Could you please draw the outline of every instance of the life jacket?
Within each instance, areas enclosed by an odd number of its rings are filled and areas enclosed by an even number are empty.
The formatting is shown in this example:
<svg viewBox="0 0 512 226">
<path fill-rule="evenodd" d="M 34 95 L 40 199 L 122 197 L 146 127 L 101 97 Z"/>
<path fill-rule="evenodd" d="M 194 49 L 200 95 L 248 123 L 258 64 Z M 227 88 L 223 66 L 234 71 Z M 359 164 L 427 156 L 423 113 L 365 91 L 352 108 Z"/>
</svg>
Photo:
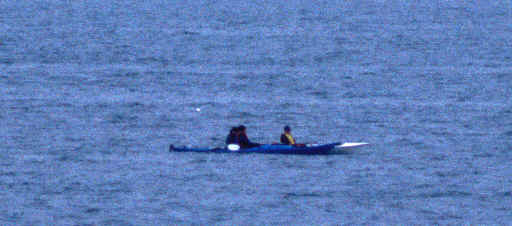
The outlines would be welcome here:
<svg viewBox="0 0 512 226">
<path fill-rule="evenodd" d="M 291 145 L 294 145 L 295 143 L 295 141 L 291 134 L 287 133 L 284 133 L 284 134 L 288 140 Z"/>
</svg>

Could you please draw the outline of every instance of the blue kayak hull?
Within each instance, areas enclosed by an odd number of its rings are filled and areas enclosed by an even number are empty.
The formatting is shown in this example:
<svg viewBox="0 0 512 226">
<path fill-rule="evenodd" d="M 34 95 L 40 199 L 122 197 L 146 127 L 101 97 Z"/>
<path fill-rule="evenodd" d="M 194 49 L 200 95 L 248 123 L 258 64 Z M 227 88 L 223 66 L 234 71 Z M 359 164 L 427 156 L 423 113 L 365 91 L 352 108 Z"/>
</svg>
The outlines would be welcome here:
<svg viewBox="0 0 512 226">
<path fill-rule="evenodd" d="M 311 146 L 299 147 L 279 144 L 275 145 L 271 145 L 265 144 L 257 147 L 242 149 L 236 151 L 232 151 L 225 148 L 196 148 L 178 147 L 170 146 L 169 149 L 170 152 L 188 152 L 211 153 L 250 153 L 273 154 L 284 154 L 307 155 L 318 155 L 333 154 L 335 149 L 337 145 L 340 145 L 340 143 L 332 143 L 328 144 Z"/>
</svg>

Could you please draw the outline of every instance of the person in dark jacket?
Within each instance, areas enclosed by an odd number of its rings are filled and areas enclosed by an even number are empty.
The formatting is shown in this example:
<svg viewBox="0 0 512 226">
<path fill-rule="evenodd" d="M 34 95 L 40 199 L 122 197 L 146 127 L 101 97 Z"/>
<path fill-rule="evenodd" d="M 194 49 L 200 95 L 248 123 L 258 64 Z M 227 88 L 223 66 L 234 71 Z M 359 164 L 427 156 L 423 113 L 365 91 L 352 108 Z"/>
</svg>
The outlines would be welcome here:
<svg viewBox="0 0 512 226">
<path fill-rule="evenodd" d="M 226 145 L 233 144 L 240 144 L 239 133 L 239 131 L 237 127 L 232 127 L 229 134 L 226 139 Z"/>
<path fill-rule="evenodd" d="M 240 125 L 238 128 L 239 134 L 239 143 L 241 148 L 246 148 L 257 147 L 261 145 L 257 143 L 252 143 L 247 136 L 246 132 L 246 128 L 244 125 Z"/>
</svg>

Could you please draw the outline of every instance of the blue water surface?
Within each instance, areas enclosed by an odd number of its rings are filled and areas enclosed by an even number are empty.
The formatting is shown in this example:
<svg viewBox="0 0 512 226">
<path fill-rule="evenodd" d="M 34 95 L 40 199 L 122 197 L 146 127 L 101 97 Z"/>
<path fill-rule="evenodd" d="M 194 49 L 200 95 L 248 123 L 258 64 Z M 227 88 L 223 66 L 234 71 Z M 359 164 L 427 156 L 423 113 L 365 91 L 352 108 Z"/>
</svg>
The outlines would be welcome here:
<svg viewBox="0 0 512 226">
<path fill-rule="evenodd" d="M 274 1 L 112 1 L 108 0 L 60 1 L 21 1 L 0 1 L 0 203 L 0 221 L 2 225 L 333 225 L 346 224 L 394 225 L 467 224 L 509 224 L 512 220 L 512 141 L 512 6 L 510 1 Z M 320 156 L 169 153 L 168 146 L 216 147 L 222 145 L 230 127 L 245 123 L 252 141 L 262 143 L 278 142 L 283 125 L 290 125 L 297 141 L 302 143 L 367 142 L 372 145 L 342 155 Z"/>
</svg>

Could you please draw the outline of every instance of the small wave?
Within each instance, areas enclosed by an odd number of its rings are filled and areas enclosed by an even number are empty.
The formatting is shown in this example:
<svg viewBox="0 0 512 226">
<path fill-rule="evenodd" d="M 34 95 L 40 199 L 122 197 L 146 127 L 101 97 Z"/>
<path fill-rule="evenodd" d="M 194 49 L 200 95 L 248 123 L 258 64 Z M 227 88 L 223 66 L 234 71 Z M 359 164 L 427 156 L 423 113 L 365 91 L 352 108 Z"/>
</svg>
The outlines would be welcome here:
<svg viewBox="0 0 512 226">
<path fill-rule="evenodd" d="M 442 212 L 434 211 L 430 209 L 423 209 L 419 211 L 422 215 L 426 215 L 429 218 L 433 220 L 438 220 L 457 219 L 463 219 L 463 217 L 456 215 L 452 213 L 446 212 Z"/>
<path fill-rule="evenodd" d="M 191 164 L 203 164 L 209 162 L 205 159 L 194 159 L 188 162 L 186 163 Z"/>
<path fill-rule="evenodd" d="M 361 72 L 363 73 L 359 73 L 359 75 L 364 76 L 375 76 L 378 74 L 374 72 Z"/>
<path fill-rule="evenodd" d="M 10 58 L 0 58 L 0 64 L 10 65 L 14 64 L 14 60 Z"/>
<path fill-rule="evenodd" d="M 461 175 L 461 173 L 459 172 L 451 171 L 447 171 L 443 172 L 439 171 L 437 172 L 434 173 L 434 174 L 439 177 L 443 178 L 448 177 L 455 177 Z"/>
<path fill-rule="evenodd" d="M 345 52 L 341 51 L 335 51 L 333 52 L 329 52 L 323 55 L 316 56 L 314 57 L 314 61 L 317 63 L 330 62 L 335 61 L 339 59 L 345 58 Z"/>
<path fill-rule="evenodd" d="M 225 107 L 225 104 L 223 104 L 218 102 L 210 101 L 207 101 L 203 102 L 198 102 L 187 104 L 186 106 L 192 109 L 194 109 L 198 107 L 202 108 L 207 107 L 212 108 L 221 107 Z"/>
<path fill-rule="evenodd" d="M 472 194 L 467 192 L 461 191 L 447 191 L 445 192 L 440 192 L 424 193 L 419 195 L 420 197 L 431 198 L 435 198 L 452 197 L 467 197 L 472 195 Z"/>
<path fill-rule="evenodd" d="M 100 222 L 100 225 L 123 225 L 128 226 L 135 225 L 125 220 L 117 219 L 108 219 L 106 220 L 102 220 L 104 221 Z"/>
<path fill-rule="evenodd" d="M 111 182 L 113 183 L 109 183 L 98 185 L 99 188 L 100 186 L 99 192 L 103 194 L 108 194 L 110 195 L 116 193 L 128 193 L 132 192 L 128 185 L 120 182 Z"/>
<path fill-rule="evenodd" d="M 201 33 L 196 31 L 184 30 L 180 31 L 178 31 L 171 34 L 174 36 L 197 36 L 201 35 Z"/>
<path fill-rule="evenodd" d="M 512 74 L 510 73 L 497 73 L 496 76 L 498 79 L 505 79 L 511 77 Z"/>
<path fill-rule="evenodd" d="M 64 162 L 71 160 L 71 157 L 67 156 L 68 155 L 64 155 L 60 157 L 59 156 L 58 160 Z"/>
<path fill-rule="evenodd" d="M 136 63 L 143 64 L 150 64 L 154 63 L 158 64 L 167 65 L 171 62 L 167 59 L 162 57 L 145 57 L 141 58 L 138 58 L 136 59 Z"/>
<path fill-rule="evenodd" d="M 260 116 L 251 113 L 249 112 L 234 112 L 236 113 L 231 113 L 228 117 L 228 118 L 237 119 L 246 119 L 257 118 Z"/>
<path fill-rule="evenodd" d="M 162 115 L 160 116 L 159 116 L 157 120 L 155 120 L 153 124 L 149 125 L 154 129 L 173 129 L 177 127 L 176 123 L 172 121 L 171 120 L 169 116 Z"/>
<path fill-rule="evenodd" d="M 473 98 L 473 96 L 468 95 L 465 95 L 457 97 L 456 101 L 459 102 L 468 102 L 472 100 Z"/>
<path fill-rule="evenodd" d="M 94 191 L 88 185 L 80 183 L 81 182 L 73 182 L 61 187 L 55 189 L 59 189 L 58 190 L 53 192 L 56 194 L 73 193 L 80 192 L 85 193 Z"/>
<path fill-rule="evenodd" d="M 100 212 L 102 210 L 98 208 L 87 208 L 85 211 L 85 213 L 90 214 L 95 214 Z"/>
<path fill-rule="evenodd" d="M 322 99 L 328 99 L 328 92 L 326 91 L 314 91 L 309 94 L 311 94 L 316 97 L 318 97 Z"/>
<path fill-rule="evenodd" d="M 464 133 L 465 136 L 470 137 L 484 137 L 488 135 L 486 133 L 476 132 L 467 132 L 469 133 Z"/>
<path fill-rule="evenodd" d="M 9 177 L 13 177 L 17 175 L 16 172 L 1 172 L 0 175 L 0 177 L 5 176 Z"/>
<path fill-rule="evenodd" d="M 433 184 L 418 184 L 420 185 L 416 185 L 415 188 L 418 189 L 423 189 L 435 187 L 434 186 Z"/>
<path fill-rule="evenodd" d="M 283 196 L 284 199 L 298 198 L 309 197 L 314 197 L 312 198 L 319 197 L 323 197 L 323 195 L 318 193 L 295 193 L 291 192 L 293 193 L 284 193 Z"/>
<path fill-rule="evenodd" d="M 408 138 L 401 138 L 392 142 L 392 144 L 399 146 L 413 146 L 417 148 L 426 148 L 427 145 L 424 142 L 412 140 Z"/>
<path fill-rule="evenodd" d="M 113 76 L 111 77 L 124 78 L 135 78 L 140 76 L 140 74 L 139 72 L 129 71 L 125 72 L 121 71 L 122 72 L 115 72 L 111 74 Z"/>
<path fill-rule="evenodd" d="M 46 158 L 44 156 L 38 155 L 21 155 L 18 157 L 20 160 L 27 161 L 33 163 L 42 163 L 46 161 Z"/>
<path fill-rule="evenodd" d="M 489 68 L 500 68 L 502 65 L 498 63 L 486 63 L 482 66 L 484 67 Z"/>
<path fill-rule="evenodd" d="M 113 124 L 119 124 L 129 122 L 135 122 L 139 119 L 137 118 L 139 117 L 130 115 L 124 114 L 116 113 L 112 115 L 111 115 L 109 120 L 107 121 Z"/>
<path fill-rule="evenodd" d="M 275 59 L 271 57 L 257 57 L 259 58 L 239 59 L 229 59 L 221 60 L 220 63 L 224 65 L 246 66 L 269 66 L 276 65 L 278 61 Z"/>
<path fill-rule="evenodd" d="M 345 93 L 341 96 L 344 98 L 350 99 L 351 98 L 364 98 L 368 97 L 368 94 L 366 93 L 360 92 L 362 93 L 351 92 L 353 91 L 349 91 Z"/>
<path fill-rule="evenodd" d="M 434 161 L 442 161 L 446 160 L 447 156 L 446 158 L 446 155 L 440 154 L 436 155 L 433 155 L 430 159 Z"/>
<path fill-rule="evenodd" d="M 131 109 L 136 108 L 137 110 L 141 110 L 146 111 L 149 109 L 155 108 L 155 105 L 153 104 L 149 104 L 136 101 L 132 102 L 130 102 L 123 105 Z"/>
<path fill-rule="evenodd" d="M 486 152 L 482 153 L 474 154 L 473 157 L 478 158 L 489 158 L 494 156 L 494 155 L 488 152 Z"/>
</svg>

